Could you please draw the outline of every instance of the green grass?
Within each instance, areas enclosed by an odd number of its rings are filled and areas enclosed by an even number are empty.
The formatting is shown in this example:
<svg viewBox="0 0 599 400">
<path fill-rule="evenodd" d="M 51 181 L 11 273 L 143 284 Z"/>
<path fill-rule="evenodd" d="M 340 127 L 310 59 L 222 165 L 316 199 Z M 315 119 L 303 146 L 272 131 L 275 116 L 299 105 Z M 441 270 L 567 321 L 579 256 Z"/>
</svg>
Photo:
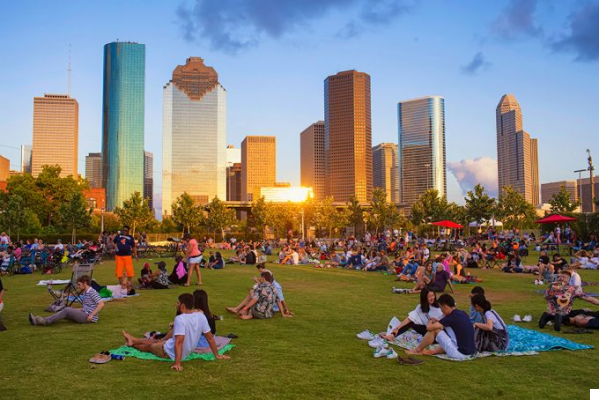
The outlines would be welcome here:
<svg viewBox="0 0 599 400">
<path fill-rule="evenodd" d="M 225 398 L 380 398 L 384 397 L 453 398 L 496 397 L 511 398 L 575 398 L 588 397 L 590 388 L 598 386 L 594 369 L 599 361 L 598 350 L 548 352 L 530 357 L 493 357 L 458 363 L 427 357 L 424 365 L 416 367 L 399 366 L 395 361 L 372 358 L 372 351 L 365 342 L 355 338 L 355 334 L 367 328 L 382 331 L 393 314 L 403 319 L 418 301 L 418 296 L 392 295 L 393 277 L 355 271 L 315 269 L 311 267 L 282 267 L 273 264 L 269 266 L 284 289 L 286 300 L 296 315 L 291 319 L 281 319 L 241 321 L 226 313 L 225 307 L 234 305 L 245 296 L 257 271 L 252 267 L 228 266 L 222 271 L 202 271 L 213 312 L 226 316 L 217 326 L 219 334 L 237 333 L 236 346 L 229 354 L 232 360 L 186 362 L 182 373 L 169 370 L 170 363 L 128 359 L 97 366 L 87 363 L 95 352 L 118 347 L 123 343 L 120 331 L 126 330 L 137 336 L 148 330 L 165 330 L 174 317 L 176 296 L 186 291 L 183 287 L 165 291 L 141 291 L 141 296 L 108 303 L 100 315 L 100 323 L 93 325 L 80 325 L 64 321 L 49 327 L 31 327 L 27 319 L 28 311 L 44 315 L 43 309 L 50 303 L 51 298 L 44 288 L 35 286 L 41 275 L 2 277 L 6 291 L 3 319 L 9 330 L 0 334 L 0 390 L 3 398 L 77 397 L 88 398 L 190 398 L 194 397 Z M 533 315 L 536 321 L 545 307 L 543 297 L 535 292 L 531 275 L 509 275 L 496 271 L 470 270 L 484 280 L 483 284 L 494 307 L 507 322 L 515 313 Z M 113 262 L 109 261 L 96 268 L 94 278 L 102 284 L 113 284 Z M 467 308 L 470 285 L 456 285 L 458 307 Z M 599 346 L 599 333 L 592 335 L 564 335 L 575 341 Z M 584 280 L 599 280 L 599 272 L 582 272 Z M 63 272 L 58 278 L 68 279 L 70 272 Z M 535 329 L 535 323 L 521 325 Z M 135 270 L 140 271 L 142 262 L 138 262 Z"/>
</svg>

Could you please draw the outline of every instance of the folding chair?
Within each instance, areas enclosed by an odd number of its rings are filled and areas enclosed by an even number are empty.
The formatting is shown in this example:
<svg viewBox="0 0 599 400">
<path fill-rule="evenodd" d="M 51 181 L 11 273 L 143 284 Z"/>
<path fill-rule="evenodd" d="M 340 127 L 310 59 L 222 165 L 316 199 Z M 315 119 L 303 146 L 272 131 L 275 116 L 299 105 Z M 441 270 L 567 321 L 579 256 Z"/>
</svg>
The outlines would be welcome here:
<svg viewBox="0 0 599 400">
<path fill-rule="evenodd" d="M 81 277 L 87 275 L 92 279 L 93 271 L 93 264 L 85 264 L 82 263 L 73 265 L 73 270 L 70 282 L 65 285 L 61 290 L 53 290 L 52 285 L 48 285 L 48 290 L 49 292 L 55 300 L 64 299 L 67 307 L 72 305 L 76 301 L 81 303 L 80 296 L 83 292 L 77 289 L 77 280 Z"/>
</svg>

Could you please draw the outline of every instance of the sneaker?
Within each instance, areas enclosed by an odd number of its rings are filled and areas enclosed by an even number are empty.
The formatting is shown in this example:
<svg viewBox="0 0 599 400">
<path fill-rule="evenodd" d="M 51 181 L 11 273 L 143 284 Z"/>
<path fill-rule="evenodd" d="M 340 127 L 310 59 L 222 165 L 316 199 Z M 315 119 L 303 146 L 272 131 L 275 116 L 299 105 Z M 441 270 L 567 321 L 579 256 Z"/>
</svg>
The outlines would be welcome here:
<svg viewBox="0 0 599 400">
<path fill-rule="evenodd" d="M 517 314 L 516 315 L 515 314 L 513 318 L 512 318 L 514 322 L 522 322 L 521 316 Z"/>
<path fill-rule="evenodd" d="M 365 330 L 356 335 L 358 339 L 367 340 L 371 340 L 375 338 L 376 336 L 368 330 Z"/>
<path fill-rule="evenodd" d="M 28 316 L 29 321 L 33 326 L 37 325 L 37 321 L 35 316 L 31 313 L 29 313 Z"/>
<path fill-rule="evenodd" d="M 387 342 L 383 339 L 379 337 L 375 337 L 375 338 L 369 341 L 368 344 L 371 348 L 377 348 L 382 347 L 387 348 L 388 346 Z"/>
<path fill-rule="evenodd" d="M 535 278 L 534 285 L 539 285 L 539 281 L 536 279 Z"/>
<path fill-rule="evenodd" d="M 382 347 L 378 347 L 374 350 L 373 355 L 376 358 L 386 357 L 388 353 L 388 349 L 385 349 L 387 348 L 380 346 Z"/>
<path fill-rule="evenodd" d="M 525 315 L 522 319 L 523 322 L 532 322 L 532 318 L 533 319 L 531 315 Z"/>
<path fill-rule="evenodd" d="M 544 285 L 545 284 L 543 280 L 539 280 L 539 284 L 538 282 L 539 285 Z"/>
<path fill-rule="evenodd" d="M 389 348 L 387 352 L 386 357 L 388 359 L 395 359 L 399 356 L 398 355 L 393 348 Z"/>
</svg>

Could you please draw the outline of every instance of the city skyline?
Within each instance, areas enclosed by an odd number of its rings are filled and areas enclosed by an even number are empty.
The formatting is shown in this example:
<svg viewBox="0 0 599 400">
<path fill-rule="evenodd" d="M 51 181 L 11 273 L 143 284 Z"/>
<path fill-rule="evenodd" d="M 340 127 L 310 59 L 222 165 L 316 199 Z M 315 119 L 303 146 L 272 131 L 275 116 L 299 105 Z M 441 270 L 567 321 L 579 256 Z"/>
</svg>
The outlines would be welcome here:
<svg viewBox="0 0 599 400">
<path fill-rule="evenodd" d="M 360 1 L 342 10 L 328 1 L 320 14 L 284 13 L 286 25 L 277 37 L 269 31 L 249 44 L 240 46 L 234 55 L 227 46 L 213 43 L 217 35 L 207 32 L 204 39 L 187 40 L 183 20 L 173 4 L 154 4 L 141 7 L 134 3 L 118 6 L 86 4 L 71 10 L 69 3 L 41 4 L 32 9 L 24 4 L 8 3 L 5 14 L 12 16 L 0 28 L 5 35 L 20 37 L 19 43 L 7 42 L 7 50 L 16 57 L 0 67 L 2 74 L 13 77 L 3 88 L 10 95 L 1 100 L 0 134 L 18 137 L 20 142 L 6 144 L 0 153 L 11 160 L 11 169 L 19 169 L 19 145 L 31 143 L 31 98 L 42 93 L 67 93 L 68 43 L 72 44 L 72 93 L 80 104 L 80 124 L 79 173 L 84 163 L 82 155 L 101 150 L 101 46 L 113 39 L 125 38 L 148 44 L 146 96 L 146 149 L 161 155 L 161 87 L 171 74 L 173 63 L 192 55 L 210 59 L 229 92 L 228 143 L 238 146 L 245 136 L 276 134 L 279 153 L 285 155 L 285 162 L 279 162 L 277 176 L 286 181 L 299 183 L 299 131 L 322 117 L 322 81 L 326 76 L 352 68 L 367 72 L 372 78 L 373 143 L 396 142 L 396 114 L 394 107 L 398 100 L 439 93 L 446 99 L 448 199 L 462 201 L 463 191 L 455 177 L 459 175 L 464 191 L 478 181 L 485 183 L 496 159 L 495 138 L 495 105 L 503 93 L 514 93 L 526 109 L 526 130 L 540 134 L 539 163 L 540 183 L 577 178 L 573 171 L 585 167 L 585 149 L 592 146 L 599 124 L 592 116 L 597 98 L 592 82 L 597 59 L 579 40 L 585 14 L 591 16 L 598 2 L 534 2 L 529 10 L 517 9 L 517 2 L 504 0 L 491 4 L 469 1 L 458 10 L 449 6 L 418 3 L 405 12 L 387 14 L 385 21 L 363 18 Z M 446 32 L 442 42 L 424 25 L 430 22 Z M 250 16 L 240 19 L 239 25 L 255 29 L 261 23 Z M 273 19 L 281 15 L 286 2 L 272 7 Z M 157 156 L 155 182 L 160 182 L 161 160 Z M 26 61 L 33 51 L 42 63 L 37 64 Z M 578 137 L 565 148 L 563 144 L 566 136 Z M 38 24 L 19 24 L 25 18 L 44 23 Z M 283 87 L 291 88 L 292 97 L 280 91 Z M 90 19 L 73 17 L 78 14 L 95 16 Z M 164 18 L 176 21 L 172 24 L 163 24 Z M 518 59 L 518 69 L 513 68 L 513 59 Z M 362 50 L 360 57 L 355 57 L 357 47 Z M 331 49 L 336 49 L 336 57 L 330 57 Z M 525 17 L 514 21 L 517 12 Z M 78 32 L 91 29 L 85 37 Z M 52 30 L 43 29 L 51 21 Z M 158 183 L 156 190 L 158 196 L 162 189 Z M 442 56 L 443 66 L 435 62 Z M 266 63 L 270 56 L 276 63 Z M 492 185 L 484 185 L 493 193 Z"/>
</svg>

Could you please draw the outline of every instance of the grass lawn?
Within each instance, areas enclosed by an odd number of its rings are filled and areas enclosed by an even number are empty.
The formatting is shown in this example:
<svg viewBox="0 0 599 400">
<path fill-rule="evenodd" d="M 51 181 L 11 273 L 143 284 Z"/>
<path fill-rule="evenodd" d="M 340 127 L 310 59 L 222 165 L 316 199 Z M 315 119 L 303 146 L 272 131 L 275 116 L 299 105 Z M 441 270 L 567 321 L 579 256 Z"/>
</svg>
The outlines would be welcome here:
<svg viewBox="0 0 599 400">
<path fill-rule="evenodd" d="M 0 392 L 3 398 L 71 397 L 90 398 L 206 398 L 377 398 L 404 397 L 461 399 L 479 397 L 528 398 L 588 398 L 590 388 L 598 387 L 594 368 L 599 362 L 598 350 L 544 352 L 536 356 L 508 357 L 490 357 L 467 362 L 451 362 L 425 356 L 423 366 L 401 366 L 394 360 L 374 359 L 366 342 L 356 339 L 355 334 L 365 329 L 383 330 L 392 315 L 403 319 L 418 302 L 418 296 L 391 294 L 394 276 L 334 269 L 324 270 L 306 266 L 294 267 L 271 264 L 270 268 L 283 288 L 286 300 L 295 314 L 295 318 L 241 321 L 225 311 L 225 307 L 235 305 L 246 295 L 257 272 L 253 267 L 229 266 L 219 271 L 202 271 L 213 312 L 226 317 L 216 325 L 220 334 L 236 333 L 235 348 L 229 353 L 231 360 L 186 362 L 182 373 L 171 371 L 169 362 L 143 361 L 131 358 L 102 365 L 89 364 L 88 359 L 99 351 L 116 348 L 123 344 L 122 329 L 138 336 L 149 330 L 165 331 L 174 317 L 176 297 L 187 288 L 140 291 L 141 296 L 107 303 L 96 325 L 80 325 L 64 321 L 48 327 L 32 327 L 27 320 L 28 311 L 42 315 L 51 298 L 44 288 L 35 285 L 43 277 L 39 274 L 2 278 L 6 291 L 3 318 L 9 331 L 0 333 Z M 546 305 L 530 275 L 508 275 L 495 270 L 471 270 L 472 274 L 481 277 L 490 301 L 507 323 L 515 313 L 533 315 L 535 321 L 521 326 L 534 328 Z M 114 284 L 113 261 L 106 261 L 93 274 L 100 284 Z M 458 308 L 467 309 L 470 285 L 455 285 Z M 591 335 L 561 335 L 578 342 L 599 346 L 598 332 Z M 583 280 L 599 281 L 599 272 L 582 271 Z M 52 278 L 69 279 L 70 270 Z M 577 301 L 577 308 L 587 307 L 588 303 Z M 142 268 L 143 260 L 136 264 L 136 272 Z M 544 331 L 554 334 L 550 326 Z"/>
</svg>

